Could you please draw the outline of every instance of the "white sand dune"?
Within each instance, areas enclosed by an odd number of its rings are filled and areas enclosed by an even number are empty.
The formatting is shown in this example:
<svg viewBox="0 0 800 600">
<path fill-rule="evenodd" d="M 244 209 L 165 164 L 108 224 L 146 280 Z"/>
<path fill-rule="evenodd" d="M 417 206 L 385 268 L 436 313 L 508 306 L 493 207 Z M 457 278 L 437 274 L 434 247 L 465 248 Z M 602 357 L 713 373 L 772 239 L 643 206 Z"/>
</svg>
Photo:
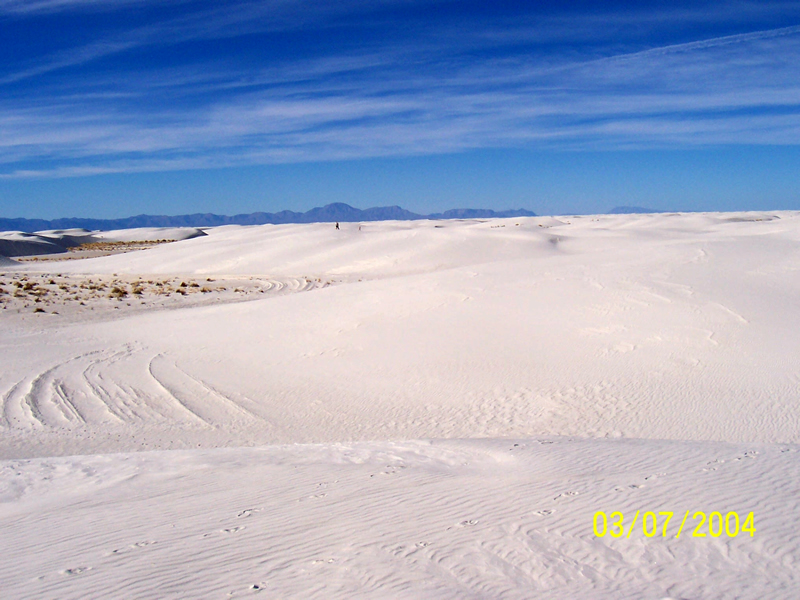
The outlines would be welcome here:
<svg viewBox="0 0 800 600">
<path fill-rule="evenodd" d="M 202 229 L 191 227 L 151 227 L 149 228 L 135 228 L 116 230 L 92 232 L 92 237 L 97 241 L 121 242 L 142 241 L 157 241 L 164 240 L 179 241 L 197 238 L 206 235 Z"/>
<path fill-rule="evenodd" d="M 318 598 L 620 598 L 798 597 L 798 445 L 800 437 L 800 266 L 800 212 L 575 217 L 345 224 L 339 232 L 328 224 L 217 228 L 200 237 L 129 254 L 57 263 L 61 277 L 256 277 L 277 283 L 251 302 L 175 305 L 98 301 L 73 312 L 34 314 L 33 306 L 0 311 L 3 485 L 0 526 L 16 553 L 0 561 L 0 577 L 12 598 L 121 597 L 222 597 L 265 592 L 265 597 Z M 594 537 L 591 517 L 595 511 L 640 511 L 754 512 L 758 533 L 749 536 L 667 539 Z M 13 279 L 54 270 L 54 265 L 30 263 L 4 276 L 7 291 Z M 244 530 L 236 514 L 248 511 Z"/>
<path fill-rule="evenodd" d="M 37 254 L 53 254 L 67 251 L 66 247 L 45 235 L 14 231 L 9 232 L 0 232 L 0 258 L 4 259 L 8 257 L 23 256 Z"/>
<path fill-rule="evenodd" d="M 134 256 L 98 259 L 58 268 L 72 273 L 219 274 L 299 276 L 341 275 L 351 277 L 383 278 L 404 275 L 436 272 L 462 266 L 537 257 L 542 258 L 557 253 L 559 240 L 576 219 L 528 218 L 499 220 L 386 222 L 372 223 L 342 223 L 338 232 L 331 223 L 254 226 L 227 226 L 205 229 L 206 236 L 188 243 L 168 245 Z M 147 230 L 139 230 L 135 237 L 148 238 Z M 37 269 L 46 270 L 52 267 L 41 265 Z M 123 232 L 113 232 L 116 240 Z"/>
<path fill-rule="evenodd" d="M 140 228 L 106 231 L 91 231 L 83 229 L 49 230 L 30 233 L 15 231 L 0 231 L 0 258 L 11 256 L 23 256 L 57 254 L 66 252 L 71 248 L 84 244 L 103 242 L 177 241 L 195 238 L 205 235 L 201 229 L 186 227 L 181 228 Z"/>
</svg>

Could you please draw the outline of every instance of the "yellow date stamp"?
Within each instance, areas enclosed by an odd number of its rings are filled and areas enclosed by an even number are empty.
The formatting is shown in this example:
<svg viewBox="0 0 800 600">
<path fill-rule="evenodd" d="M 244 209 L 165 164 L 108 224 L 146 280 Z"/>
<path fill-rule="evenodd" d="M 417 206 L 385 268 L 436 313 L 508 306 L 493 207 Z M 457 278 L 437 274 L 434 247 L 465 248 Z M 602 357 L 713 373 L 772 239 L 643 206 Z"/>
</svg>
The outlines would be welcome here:
<svg viewBox="0 0 800 600">
<path fill-rule="evenodd" d="M 691 511 L 687 510 L 678 526 L 677 519 L 673 522 L 674 513 L 670 511 L 645 511 L 639 521 L 641 511 L 637 510 L 632 519 L 627 523 L 622 512 L 616 511 L 609 514 L 603 511 L 595 512 L 593 520 L 593 532 L 596 537 L 602 538 L 608 535 L 613 538 L 630 538 L 635 529 L 638 535 L 637 521 L 641 526 L 641 532 L 645 537 L 680 538 L 685 529 L 691 532 L 691 537 L 698 538 L 727 536 L 731 538 L 748 534 L 753 537 L 756 531 L 754 513 L 750 511 L 742 520 L 737 512 L 728 512 L 724 514 L 718 511 L 708 513 L 701 511 L 694 512 L 689 520 Z"/>
</svg>

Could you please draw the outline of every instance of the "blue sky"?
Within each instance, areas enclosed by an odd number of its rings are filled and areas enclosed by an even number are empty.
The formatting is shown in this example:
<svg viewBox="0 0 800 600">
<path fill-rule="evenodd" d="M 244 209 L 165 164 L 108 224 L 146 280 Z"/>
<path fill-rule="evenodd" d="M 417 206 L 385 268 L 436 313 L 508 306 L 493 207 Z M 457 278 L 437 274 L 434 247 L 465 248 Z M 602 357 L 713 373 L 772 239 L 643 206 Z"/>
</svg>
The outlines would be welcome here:
<svg viewBox="0 0 800 600">
<path fill-rule="evenodd" d="M 144 212 L 162 214 L 303 210 L 337 200 L 361 207 L 396 204 L 424 213 L 456 207 L 527 208 L 543 214 L 601 212 L 619 204 L 685 210 L 800 209 L 800 2 L 541 2 L 533 3 L 405 0 L 272 1 L 114 0 L 0 0 L 0 217 L 121 217 Z"/>
</svg>

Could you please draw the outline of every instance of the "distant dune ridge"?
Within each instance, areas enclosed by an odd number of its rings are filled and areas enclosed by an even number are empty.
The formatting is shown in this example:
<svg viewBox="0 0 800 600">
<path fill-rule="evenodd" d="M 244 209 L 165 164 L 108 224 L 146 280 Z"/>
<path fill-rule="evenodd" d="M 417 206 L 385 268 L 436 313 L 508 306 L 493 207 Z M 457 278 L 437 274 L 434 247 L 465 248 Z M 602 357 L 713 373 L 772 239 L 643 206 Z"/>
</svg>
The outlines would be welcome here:
<svg viewBox="0 0 800 600">
<path fill-rule="evenodd" d="M 664 212 L 664 211 L 643 207 L 637 206 L 619 206 L 610 210 L 607 214 L 654 214 Z"/>
<path fill-rule="evenodd" d="M 469 218 L 499 218 L 537 216 L 534 212 L 524 209 L 497 211 L 486 209 L 454 209 L 426 215 L 414 213 L 397 206 L 375 207 L 362 210 L 343 203 L 334 203 L 318 207 L 303 213 L 286 210 L 274 213 L 260 212 L 228 216 L 209 213 L 173 216 L 157 215 L 141 215 L 119 219 L 63 218 L 51 220 L 14 218 L 0 218 L 0 231 L 12 231 L 33 232 L 55 229 L 66 229 L 109 230 L 148 227 L 207 227 L 236 224 L 246 225 L 331 222 L 440 219 Z"/>
<path fill-rule="evenodd" d="M 20 231 L 0 232 L 0 257 L 17 257 L 66 253 L 69 249 L 86 244 L 95 244 L 101 242 L 116 242 L 173 241 L 184 240 L 207 235 L 199 229 L 188 227 L 174 228 L 166 227 L 162 228 L 144 228 L 126 229 L 108 232 L 92 231 L 84 229 L 56 229 L 31 233 Z"/>
</svg>

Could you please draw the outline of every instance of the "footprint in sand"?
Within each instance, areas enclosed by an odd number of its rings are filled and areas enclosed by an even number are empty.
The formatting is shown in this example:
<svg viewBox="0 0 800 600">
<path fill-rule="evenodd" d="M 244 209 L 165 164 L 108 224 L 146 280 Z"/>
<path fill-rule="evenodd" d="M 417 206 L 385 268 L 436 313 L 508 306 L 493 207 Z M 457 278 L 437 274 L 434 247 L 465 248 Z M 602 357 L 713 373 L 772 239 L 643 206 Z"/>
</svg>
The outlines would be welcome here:
<svg viewBox="0 0 800 600">
<path fill-rule="evenodd" d="M 79 575 L 88 571 L 92 569 L 92 567 L 84 566 L 79 566 L 81 567 L 76 567 L 63 570 L 59 572 L 63 575 L 73 576 L 74 575 Z"/>
<path fill-rule="evenodd" d="M 646 487 L 644 485 L 630 484 L 631 485 L 623 486 L 619 486 L 615 488 L 615 491 L 620 492 L 630 491 L 632 489 L 638 489 Z"/>
<path fill-rule="evenodd" d="M 260 582 L 258 583 L 252 584 L 249 589 L 255 591 L 262 591 L 266 588 L 266 583 L 264 582 Z"/>
<path fill-rule="evenodd" d="M 541 509 L 543 510 L 538 510 L 533 512 L 534 515 L 541 516 L 547 516 L 552 514 L 556 511 L 552 509 Z"/>
<path fill-rule="evenodd" d="M 158 543 L 153 540 L 146 540 L 144 541 L 136 542 L 124 548 L 113 549 L 110 553 L 112 555 L 116 555 L 125 554 L 133 551 L 137 549 L 146 547 Z"/>
<path fill-rule="evenodd" d="M 263 582 L 254 583 L 248 586 L 247 586 L 246 590 L 238 589 L 240 590 L 233 590 L 227 593 L 226 596 L 228 598 L 251 597 L 254 593 L 264 592 L 267 588 L 267 582 Z"/>
<path fill-rule="evenodd" d="M 741 456 L 734 459 L 736 461 L 740 461 L 746 459 L 755 459 L 756 457 L 759 453 L 758 451 L 745 451 L 745 453 Z"/>
<path fill-rule="evenodd" d="M 302 502 L 308 500 L 319 499 L 323 498 L 327 496 L 327 493 L 322 492 L 324 493 L 315 494 L 303 497 L 299 499 L 298 498 L 298 502 Z"/>
<path fill-rule="evenodd" d="M 573 491 L 569 491 L 557 495 L 554 499 L 554 500 L 558 500 L 561 498 L 563 498 L 576 496 L 580 493 Z"/>
<path fill-rule="evenodd" d="M 406 465 L 386 465 L 386 470 L 382 471 L 379 473 L 370 475 L 370 478 L 374 478 L 377 475 L 395 475 L 398 471 L 406 468 Z"/>
<path fill-rule="evenodd" d="M 230 534 L 231 533 L 237 533 L 245 529 L 245 526 L 238 526 L 230 528 L 222 529 L 221 532 Z"/>
<path fill-rule="evenodd" d="M 700 470 L 703 472 L 714 471 L 719 470 L 719 466 L 727 462 L 737 462 L 746 459 L 755 459 L 759 453 L 758 451 L 748 450 L 743 455 L 729 459 L 716 459 L 706 463 L 707 466 Z"/>
</svg>

